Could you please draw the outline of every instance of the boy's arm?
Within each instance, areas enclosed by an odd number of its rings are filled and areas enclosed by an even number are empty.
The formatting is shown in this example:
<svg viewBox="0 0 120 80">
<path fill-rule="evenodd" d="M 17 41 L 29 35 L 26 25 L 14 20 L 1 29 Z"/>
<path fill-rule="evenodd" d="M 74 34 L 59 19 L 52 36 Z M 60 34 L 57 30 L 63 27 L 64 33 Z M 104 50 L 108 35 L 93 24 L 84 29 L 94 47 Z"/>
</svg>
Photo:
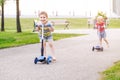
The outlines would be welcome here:
<svg viewBox="0 0 120 80">
<path fill-rule="evenodd" d="M 40 26 L 36 26 L 36 31 L 37 31 L 41 30 Z"/>
<path fill-rule="evenodd" d="M 52 32 L 54 31 L 54 28 L 52 24 L 50 23 L 48 26 L 49 31 Z"/>
<path fill-rule="evenodd" d="M 40 22 L 37 22 L 36 25 L 36 31 L 42 30 L 41 29 L 41 27 Z"/>
<path fill-rule="evenodd" d="M 52 27 L 48 27 L 51 32 L 55 31 L 54 30 L 54 28 Z"/>
</svg>

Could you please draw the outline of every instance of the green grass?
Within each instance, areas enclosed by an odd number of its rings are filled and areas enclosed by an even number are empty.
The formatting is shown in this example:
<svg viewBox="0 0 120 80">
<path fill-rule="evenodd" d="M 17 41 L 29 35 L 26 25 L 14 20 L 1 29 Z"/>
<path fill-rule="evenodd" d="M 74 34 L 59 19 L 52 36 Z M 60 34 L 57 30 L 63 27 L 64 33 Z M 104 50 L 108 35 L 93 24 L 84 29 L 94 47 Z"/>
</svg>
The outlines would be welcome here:
<svg viewBox="0 0 120 80">
<path fill-rule="evenodd" d="M 21 18 L 20 20 L 21 24 L 21 28 L 23 32 L 30 31 L 30 33 L 33 29 L 33 20 L 35 19 L 31 18 Z M 12 32 L 16 32 L 16 19 L 14 18 L 5 18 L 5 31 Z M 0 24 L 1 24 L 1 23 L 0 22 Z"/>
<path fill-rule="evenodd" d="M 23 45 L 32 44 L 39 43 L 39 38 L 37 33 L 32 33 L 26 32 L 22 33 L 10 32 L 0 32 L 0 49 L 11 47 L 22 46 Z M 80 36 L 83 34 L 59 34 L 55 33 L 53 34 L 55 42 L 57 40 L 58 40 L 70 37 Z"/>
<path fill-rule="evenodd" d="M 111 67 L 106 70 L 102 73 L 102 79 L 100 80 L 120 80 L 120 61 L 117 62 Z"/>
<path fill-rule="evenodd" d="M 120 28 L 120 19 L 116 19 L 118 18 L 114 19 L 110 19 L 110 21 L 109 24 L 110 22 L 109 28 Z"/>
<path fill-rule="evenodd" d="M 87 29 L 88 27 L 87 23 L 87 19 L 85 18 L 80 19 L 82 18 L 51 18 L 48 20 L 61 19 L 67 19 L 70 23 L 70 29 L 83 29 L 83 28 Z M 30 33 L 33 29 L 33 22 L 35 18 L 22 18 L 20 19 L 22 31 L 24 32 L 29 31 Z M 11 30 L 13 32 L 14 31 L 15 33 L 16 29 L 16 19 L 14 18 L 5 18 L 5 30 L 10 32 Z M 108 27 L 109 28 L 120 28 L 120 24 L 118 23 L 120 23 L 120 19 L 110 19 L 110 22 L 108 23 L 110 23 Z M 55 29 L 60 29 L 58 30 L 63 29 L 64 29 L 65 25 L 59 25 L 55 26 Z M 93 25 L 90 27 L 93 28 Z M 0 23 L 1 25 L 1 20 Z"/>
<path fill-rule="evenodd" d="M 53 38 L 56 42 L 56 40 L 61 40 L 62 39 L 74 37 L 86 35 L 87 34 L 68 34 L 62 33 L 64 34 L 59 33 L 55 33 L 53 34 Z"/>
<path fill-rule="evenodd" d="M 14 18 L 5 18 L 5 32 L 0 32 L 0 49 L 5 48 L 19 46 L 23 45 L 30 44 L 38 43 L 39 41 L 38 35 L 34 33 L 32 33 L 32 32 L 34 28 L 33 29 L 33 24 L 34 18 L 22 18 L 20 19 L 21 25 L 22 33 L 15 33 L 17 32 L 16 29 L 16 19 Z M 69 20 L 71 24 L 70 23 L 70 28 L 73 29 L 87 28 L 86 24 L 85 24 L 87 20 L 88 19 L 72 18 L 67 18 L 68 22 Z M 54 34 L 54 40 L 57 40 L 69 37 L 78 36 L 80 36 L 80 34 Z M 55 26 L 55 30 L 59 30 L 61 29 L 63 30 L 65 25 L 57 25 L 59 26 Z M 51 18 L 48 20 L 61 19 L 65 19 L 63 18 Z M 0 23 L 1 25 L 1 20 Z"/>
<path fill-rule="evenodd" d="M 29 44 L 37 43 L 39 41 L 38 36 L 37 34 L 29 33 L 25 32 L 23 33 L 9 32 L 0 32 L 0 49 L 3 48 L 13 47 L 18 46 Z"/>
</svg>

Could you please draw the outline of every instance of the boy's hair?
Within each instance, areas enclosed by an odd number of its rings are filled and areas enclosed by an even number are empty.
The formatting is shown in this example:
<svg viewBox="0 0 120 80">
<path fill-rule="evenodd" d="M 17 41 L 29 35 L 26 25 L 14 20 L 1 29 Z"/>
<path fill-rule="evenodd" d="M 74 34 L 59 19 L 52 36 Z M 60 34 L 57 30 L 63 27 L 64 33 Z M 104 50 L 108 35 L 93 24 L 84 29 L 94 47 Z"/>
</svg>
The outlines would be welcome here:
<svg viewBox="0 0 120 80">
<path fill-rule="evenodd" d="M 45 15 L 48 19 L 48 15 L 47 12 L 43 11 L 39 13 L 38 16 L 43 15 Z"/>
</svg>

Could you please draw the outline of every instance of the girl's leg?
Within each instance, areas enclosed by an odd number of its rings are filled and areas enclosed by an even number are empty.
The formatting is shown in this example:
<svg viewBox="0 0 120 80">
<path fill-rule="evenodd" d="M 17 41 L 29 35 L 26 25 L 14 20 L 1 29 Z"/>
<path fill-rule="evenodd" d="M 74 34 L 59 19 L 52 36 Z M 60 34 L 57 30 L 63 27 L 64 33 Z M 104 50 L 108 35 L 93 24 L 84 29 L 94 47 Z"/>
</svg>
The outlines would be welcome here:
<svg viewBox="0 0 120 80">
<path fill-rule="evenodd" d="M 103 37 L 104 40 L 107 45 L 108 48 L 109 46 L 109 44 L 106 38 L 106 32 L 104 32 Z"/>
<path fill-rule="evenodd" d="M 105 43 L 106 41 L 107 47 L 109 47 L 109 44 L 106 38 L 104 38 Z"/>
<path fill-rule="evenodd" d="M 102 46 L 102 38 L 99 39 L 100 43 L 101 48 Z"/>
<path fill-rule="evenodd" d="M 99 38 L 99 42 L 101 48 L 102 46 L 102 33 L 101 32 L 97 32 Z"/>
</svg>

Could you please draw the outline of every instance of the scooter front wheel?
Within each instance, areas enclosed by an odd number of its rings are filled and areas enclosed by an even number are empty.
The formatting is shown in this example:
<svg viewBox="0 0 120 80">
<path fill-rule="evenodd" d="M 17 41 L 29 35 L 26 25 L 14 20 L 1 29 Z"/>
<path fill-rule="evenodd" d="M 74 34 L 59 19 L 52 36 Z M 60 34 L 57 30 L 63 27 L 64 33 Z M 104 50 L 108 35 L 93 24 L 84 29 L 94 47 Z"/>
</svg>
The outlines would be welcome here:
<svg viewBox="0 0 120 80">
<path fill-rule="evenodd" d="M 48 65 L 51 61 L 52 63 L 52 57 L 50 56 L 49 55 L 46 61 L 46 62 Z"/>
<path fill-rule="evenodd" d="M 34 64 L 37 64 L 38 60 L 37 56 L 34 60 Z"/>
</svg>

